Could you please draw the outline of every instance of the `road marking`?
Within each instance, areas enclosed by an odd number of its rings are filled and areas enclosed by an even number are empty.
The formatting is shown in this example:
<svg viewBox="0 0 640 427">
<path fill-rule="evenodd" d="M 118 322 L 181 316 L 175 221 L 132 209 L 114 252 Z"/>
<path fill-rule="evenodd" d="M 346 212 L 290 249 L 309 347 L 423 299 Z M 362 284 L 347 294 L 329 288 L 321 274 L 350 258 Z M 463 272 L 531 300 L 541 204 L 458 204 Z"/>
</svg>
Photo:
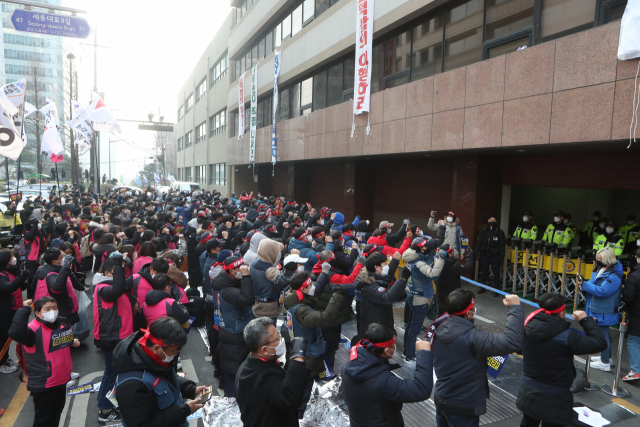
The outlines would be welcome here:
<svg viewBox="0 0 640 427">
<path fill-rule="evenodd" d="M 89 393 L 85 393 L 74 396 L 73 405 L 71 411 L 71 416 L 69 422 L 68 427 L 85 427 L 89 400 L 91 397 L 95 398 L 95 394 Z M 89 374 L 83 377 L 79 380 L 79 384 L 85 384 L 94 380 L 94 379 L 103 375 L 104 371 L 98 371 Z M 61 418 L 59 427 L 64 427 L 65 418 Z M 94 417 L 98 415 L 94 413 Z"/>
<path fill-rule="evenodd" d="M 474 317 L 479 320 L 483 322 L 491 324 L 495 324 L 495 321 L 493 321 L 487 318 L 481 317 L 483 316 L 475 315 Z"/>
<path fill-rule="evenodd" d="M 574 356 L 574 359 L 579 362 L 586 365 L 586 360 L 583 358 L 576 356 Z"/>
<path fill-rule="evenodd" d="M 640 407 L 639 407 L 628 402 L 623 399 L 619 398 L 615 398 L 611 400 L 613 401 L 612 402 L 617 404 L 637 414 L 640 414 Z"/>
<path fill-rule="evenodd" d="M 195 368 L 191 359 L 181 359 L 182 369 L 183 372 L 187 374 L 186 377 L 190 380 L 194 381 L 197 384 L 199 381 Z"/>
<path fill-rule="evenodd" d="M 210 362 L 212 361 L 212 357 L 210 356 L 206 356 L 205 359 L 205 361 Z"/>
<path fill-rule="evenodd" d="M 0 420 L 0 427 L 8 427 L 13 426 L 19 415 L 26 401 L 30 394 L 31 393 L 27 390 L 26 383 L 20 383 L 20 384 L 12 400 L 6 410 L 6 411 Z"/>
</svg>

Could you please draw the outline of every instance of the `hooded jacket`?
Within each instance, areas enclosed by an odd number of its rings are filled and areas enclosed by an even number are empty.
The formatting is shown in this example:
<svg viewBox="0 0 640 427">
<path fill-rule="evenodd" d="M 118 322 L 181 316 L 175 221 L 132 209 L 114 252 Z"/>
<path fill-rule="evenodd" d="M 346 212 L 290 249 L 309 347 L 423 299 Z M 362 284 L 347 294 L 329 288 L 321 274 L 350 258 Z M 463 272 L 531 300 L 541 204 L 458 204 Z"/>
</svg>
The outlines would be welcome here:
<svg viewBox="0 0 640 427">
<path fill-rule="evenodd" d="M 470 252 L 465 259 L 465 265 L 461 266 L 458 261 L 458 259 L 453 258 L 450 256 L 445 257 L 443 266 L 439 276 L 436 282 L 436 290 L 437 288 L 436 299 L 437 303 L 440 307 L 444 307 L 444 301 L 452 291 L 461 287 L 460 277 L 473 271 L 475 266 L 473 257 Z"/>
<path fill-rule="evenodd" d="M 312 271 L 313 266 L 319 259 L 319 255 L 321 251 L 319 247 L 313 248 L 311 243 L 299 240 L 292 238 L 289 243 L 289 250 L 296 249 L 300 251 L 300 257 L 308 259 L 308 260 L 304 265 L 304 269 L 307 271 Z M 324 249 L 329 250 L 333 252 L 334 248 L 334 244 L 329 242 Z"/>
<path fill-rule="evenodd" d="M 79 321 L 78 311 L 74 312 L 74 304 L 73 300 L 76 296 L 70 296 L 68 292 L 66 279 L 70 279 L 73 289 L 84 292 L 84 287 L 79 282 L 69 268 L 64 268 L 58 265 L 45 264 L 38 269 L 32 284 L 34 291 L 34 295 L 39 280 L 46 279 L 47 287 L 53 291 L 53 296 L 57 301 L 59 309 L 59 316 L 65 318 L 65 325 L 71 325 Z M 48 276 L 49 273 L 55 273 Z"/>
<path fill-rule="evenodd" d="M 159 409 L 157 396 L 142 381 L 128 380 L 119 385 L 116 389 L 116 395 L 123 420 L 128 427 L 171 427 L 183 425 L 190 414 L 190 407 L 185 403 L 181 405 L 174 404 L 164 409 Z M 113 368 L 119 374 L 135 371 L 145 371 L 151 374 L 164 379 L 181 392 L 182 396 L 191 399 L 195 398 L 196 384 L 191 380 L 175 375 L 176 357 L 166 368 L 159 365 L 140 348 L 139 339 L 143 336 L 143 332 L 136 332 L 123 340 L 115 347 L 113 355 Z"/>
<path fill-rule="evenodd" d="M 402 224 L 400 229 L 396 234 L 387 233 L 381 236 L 372 236 L 367 239 L 367 244 L 375 244 L 379 246 L 394 246 L 405 238 L 406 234 L 406 224 Z"/>
<path fill-rule="evenodd" d="M 581 335 L 569 327 L 570 323 L 564 319 L 546 314 L 541 312 L 531 318 L 525 327 L 525 336 L 522 348 L 523 362 L 522 380 L 516 405 L 524 413 L 544 422 L 562 425 L 571 425 L 573 416 L 573 399 L 570 389 L 575 377 L 574 355 L 599 353 L 607 347 L 604 336 L 597 323 L 592 317 L 586 317 L 579 322 L 586 335 Z"/>
<path fill-rule="evenodd" d="M 19 269 L 15 268 L 8 269 L 4 268 L 0 272 L 0 309 L 5 313 L 10 313 L 22 307 L 22 290 L 26 289 L 29 272 L 26 270 L 21 274 Z M 2 322 L 0 325 L 0 330 L 3 335 L 6 335 L 6 331 L 8 331 L 10 324 L 6 322 Z M 15 279 L 11 280 L 9 273 L 13 275 Z"/>
<path fill-rule="evenodd" d="M 103 260 L 103 256 L 106 259 L 111 253 L 117 251 L 117 247 L 112 244 L 108 244 L 102 245 L 98 244 L 98 245 L 93 246 L 92 250 L 95 256 L 93 271 L 95 272 L 99 272 L 101 268 Z"/>
<path fill-rule="evenodd" d="M 158 309 L 169 317 L 173 317 L 176 321 L 182 325 L 186 323 L 189 319 L 189 313 L 185 307 L 177 301 L 173 299 L 173 296 L 163 291 L 151 290 L 145 295 L 145 306 L 143 307 L 143 311 L 147 320 L 147 324 L 150 325 L 148 314 L 150 308 L 152 309 L 159 304 L 162 304 L 166 298 L 172 299 L 171 305 L 167 302 L 163 303 L 166 305 L 156 308 Z"/>
<path fill-rule="evenodd" d="M 434 369 L 437 379 L 434 400 L 437 407 L 446 412 L 471 417 L 483 415 L 486 411 L 486 400 L 489 391 L 487 379 L 487 357 L 506 355 L 521 349 L 524 337 L 524 311 L 521 305 L 508 306 L 508 311 L 505 334 L 483 332 L 477 329 L 472 321 L 459 316 L 450 316 L 437 328 L 432 344 L 432 350 L 434 354 Z"/>
<path fill-rule="evenodd" d="M 421 350 L 416 353 L 417 361 L 413 379 L 402 379 L 390 372 L 400 366 L 396 364 L 390 364 L 388 360 L 381 357 L 361 346 L 357 346 L 357 358 L 347 362 L 342 370 L 342 374 L 345 399 L 348 409 L 351 427 L 403 427 L 404 423 L 401 411 L 404 403 L 418 402 L 428 399 L 431 394 L 433 385 L 433 352 Z"/>
<path fill-rule="evenodd" d="M 590 280 L 582 283 L 582 290 L 587 294 L 586 298 L 585 311 L 589 317 L 593 317 L 598 321 L 599 325 L 604 325 L 611 326 L 619 323 L 619 315 L 618 308 L 620 301 L 623 271 L 622 265 L 618 260 L 615 265 L 609 267 L 597 278 L 597 270 L 594 270 Z"/>
<path fill-rule="evenodd" d="M 393 303 L 398 302 L 405 293 L 406 282 L 403 278 L 393 282 L 393 278 L 399 262 L 394 257 L 389 264 L 389 275 L 383 276 L 373 273 L 365 269 L 361 270 L 358 276 L 360 281 L 357 285 L 357 289 L 361 291 L 361 300 L 360 329 L 359 333 L 362 337 L 371 323 L 384 323 L 392 327 L 394 326 L 393 309 Z"/>
<path fill-rule="evenodd" d="M 302 300 L 300 300 L 297 293 L 290 288 L 286 293 L 284 299 L 284 306 L 288 310 L 295 306 L 300 305 L 295 310 L 294 315 L 297 322 L 304 327 L 312 329 L 319 328 L 324 328 L 332 325 L 340 314 L 340 310 L 343 304 L 344 296 L 338 293 L 334 293 L 329 302 L 323 310 L 315 310 L 317 303 L 316 297 L 303 292 L 302 295 Z M 324 372 L 324 354 L 316 358 L 306 355 L 305 360 L 305 366 L 311 369 L 310 379 Z"/>
<path fill-rule="evenodd" d="M 451 223 L 446 222 L 445 227 L 445 234 L 443 244 L 449 244 L 452 249 L 453 249 L 455 258 L 460 258 L 460 242 L 458 241 L 458 237 L 464 234 L 461 227 L 459 225 L 459 218 L 457 218 Z M 428 222 L 427 229 L 434 233 L 437 233 L 439 227 L 434 217 L 430 217 Z M 464 251 L 461 252 L 464 254 Z"/>
<path fill-rule="evenodd" d="M 256 301 L 253 307 L 253 312 L 256 317 L 277 317 L 280 313 L 279 298 L 286 282 L 280 281 L 275 281 L 279 271 L 277 266 L 280 256 L 280 243 L 269 239 L 261 239 L 257 253 L 258 259 L 251 263 L 251 273 Z M 275 301 L 260 301 L 259 294 L 259 289 L 264 289 L 274 296 Z"/>
<path fill-rule="evenodd" d="M 444 265 L 444 260 L 440 258 L 435 259 L 433 264 L 429 264 L 428 261 L 427 256 L 419 253 L 412 249 L 407 249 L 403 255 L 403 259 L 407 265 L 412 265 L 412 276 L 411 281 L 415 284 L 418 280 L 422 279 L 422 283 L 424 296 L 417 295 L 413 295 L 413 300 L 412 304 L 417 306 L 429 303 L 434 293 L 433 280 L 439 277 L 440 274 Z"/>
<path fill-rule="evenodd" d="M 261 240 L 267 239 L 266 235 L 260 234 L 254 234 L 250 241 L 249 249 L 244 256 L 243 260 L 245 264 L 250 265 L 254 260 L 258 258 L 258 250 L 259 244 Z"/>
</svg>

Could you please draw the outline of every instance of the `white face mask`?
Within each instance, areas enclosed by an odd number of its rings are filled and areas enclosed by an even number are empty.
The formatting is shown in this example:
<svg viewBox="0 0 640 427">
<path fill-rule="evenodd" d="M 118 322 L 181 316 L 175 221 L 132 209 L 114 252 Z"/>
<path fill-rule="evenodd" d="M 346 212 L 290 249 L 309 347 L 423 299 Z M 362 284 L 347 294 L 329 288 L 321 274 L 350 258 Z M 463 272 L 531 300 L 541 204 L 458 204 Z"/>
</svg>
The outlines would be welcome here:
<svg viewBox="0 0 640 427">
<path fill-rule="evenodd" d="M 166 355 L 166 354 L 162 348 L 163 347 L 160 347 L 162 352 L 164 355 L 165 356 L 163 360 L 164 363 L 170 363 L 175 357 L 175 355 L 171 356 Z"/>
<path fill-rule="evenodd" d="M 216 275 L 213 268 L 212 267 L 209 271 L 209 275 L 210 279 L 214 279 L 214 278 Z"/>
<path fill-rule="evenodd" d="M 523 217 L 523 222 L 528 222 L 528 217 L 526 216 Z"/>
<path fill-rule="evenodd" d="M 381 274 L 384 276 L 386 276 L 388 274 L 389 270 L 389 266 L 388 264 L 386 265 L 382 268 L 382 270 Z"/>
<path fill-rule="evenodd" d="M 593 219 L 594 223 L 595 222 L 599 221 L 599 217 L 598 216 L 594 216 Z"/>
<path fill-rule="evenodd" d="M 637 246 L 639 246 L 640 248 L 640 240 L 637 240 Z"/>
<path fill-rule="evenodd" d="M 420 237 L 424 236 L 422 235 L 424 234 L 422 230 L 421 230 L 417 232 L 417 236 Z"/>
<path fill-rule="evenodd" d="M 242 278 L 242 274 L 241 272 L 237 272 L 235 275 L 235 277 L 237 280 L 241 280 Z"/>
<path fill-rule="evenodd" d="M 51 310 L 48 312 L 41 312 L 42 317 L 43 315 L 43 320 L 49 323 L 51 323 L 55 322 L 58 316 L 58 311 L 56 310 Z"/>
<path fill-rule="evenodd" d="M 564 224 L 568 224 L 569 223 L 569 219 L 563 219 Z"/>
<path fill-rule="evenodd" d="M 17 262 L 17 260 L 15 257 L 11 259 L 10 264 L 10 265 L 15 266 Z"/>
<path fill-rule="evenodd" d="M 477 313 L 477 307 L 473 313 L 472 312 L 472 317 L 470 318 L 474 319 Z"/>
<path fill-rule="evenodd" d="M 599 223 L 599 228 L 604 229 L 605 225 L 606 225 L 605 223 L 601 223 L 600 225 Z"/>
<path fill-rule="evenodd" d="M 320 223 L 323 227 L 325 224 L 325 223 L 324 219 L 321 219 Z"/>
<path fill-rule="evenodd" d="M 614 229 L 610 227 L 607 227 L 606 230 L 606 232 L 610 234 L 614 232 Z"/>
<path fill-rule="evenodd" d="M 297 271 L 302 272 L 300 271 L 304 271 L 304 266 L 301 265 L 297 267 Z"/>
<path fill-rule="evenodd" d="M 307 291 L 308 295 L 309 295 L 313 296 L 315 293 L 315 285 L 312 284 L 311 287 L 308 288 L 308 293 Z"/>
<path fill-rule="evenodd" d="M 154 272 L 151 276 L 152 279 L 155 278 L 156 274 Z"/>
<path fill-rule="evenodd" d="M 447 217 L 446 220 L 448 223 L 452 223 L 453 222 L 453 218 L 451 217 Z"/>
<path fill-rule="evenodd" d="M 265 347 L 274 349 L 275 351 L 275 357 L 279 357 L 285 354 L 286 352 L 286 345 L 284 340 L 281 336 L 280 341 L 276 347 L 265 346 Z"/>
<path fill-rule="evenodd" d="M 54 222 L 58 223 L 61 222 L 62 219 L 59 217 L 55 217 L 54 220 Z"/>
<path fill-rule="evenodd" d="M 311 236 L 307 236 L 307 240 L 310 244 L 313 240 L 313 237 Z"/>
<path fill-rule="evenodd" d="M 554 222 L 557 223 L 561 220 L 560 219 L 559 217 L 554 217 Z"/>
<path fill-rule="evenodd" d="M 627 223 L 628 225 L 632 225 L 636 222 L 632 220 L 628 220 Z"/>
</svg>

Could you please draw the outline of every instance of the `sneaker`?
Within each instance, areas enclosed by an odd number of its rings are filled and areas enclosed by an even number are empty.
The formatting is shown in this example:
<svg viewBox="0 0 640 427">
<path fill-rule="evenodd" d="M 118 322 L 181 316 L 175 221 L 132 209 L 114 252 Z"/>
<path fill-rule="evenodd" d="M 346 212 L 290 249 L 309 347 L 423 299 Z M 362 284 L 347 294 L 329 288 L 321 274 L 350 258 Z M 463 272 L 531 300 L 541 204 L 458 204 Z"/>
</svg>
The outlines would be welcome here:
<svg viewBox="0 0 640 427">
<path fill-rule="evenodd" d="M 631 381 L 640 380 L 640 373 L 635 373 L 632 371 L 630 371 L 626 376 L 622 377 L 622 380 L 625 381 Z"/>
<path fill-rule="evenodd" d="M 8 374 L 13 373 L 17 371 L 17 367 L 13 366 L 9 366 L 5 364 L 5 365 L 0 366 L 0 373 L 4 374 Z"/>
<path fill-rule="evenodd" d="M 75 384 L 75 380 L 69 380 L 71 381 L 67 382 L 66 387 L 69 388 L 74 386 Z"/>
<path fill-rule="evenodd" d="M 13 367 L 19 367 L 19 363 L 15 361 L 11 360 L 13 359 L 8 359 L 5 365 Z"/>
<path fill-rule="evenodd" d="M 72 381 L 73 380 L 78 379 L 80 375 L 79 374 L 79 373 L 72 372 L 70 377 Z"/>
<path fill-rule="evenodd" d="M 599 356 L 592 356 L 591 358 L 591 362 L 599 362 L 601 361 L 601 357 Z M 609 358 L 609 365 L 614 366 L 613 359 L 611 358 Z"/>
<path fill-rule="evenodd" d="M 611 370 L 610 364 L 606 363 L 608 364 L 603 363 L 600 361 L 594 361 L 596 362 L 591 362 L 591 368 L 607 372 L 610 372 Z"/>
<path fill-rule="evenodd" d="M 118 422 L 122 420 L 120 413 L 114 408 L 111 409 L 111 410 L 107 412 L 103 412 L 102 410 L 99 410 L 99 415 L 98 420 L 100 423 L 113 422 Z"/>
<path fill-rule="evenodd" d="M 416 358 L 411 359 L 407 358 L 405 358 L 404 361 L 405 365 L 410 366 L 415 366 L 416 364 Z"/>
<path fill-rule="evenodd" d="M 479 288 L 476 292 L 476 294 L 481 294 L 485 292 L 486 291 L 485 288 L 481 288 L 483 287 Z"/>
<path fill-rule="evenodd" d="M 177 370 L 181 370 L 182 369 L 182 365 L 181 363 L 177 363 Z"/>
</svg>

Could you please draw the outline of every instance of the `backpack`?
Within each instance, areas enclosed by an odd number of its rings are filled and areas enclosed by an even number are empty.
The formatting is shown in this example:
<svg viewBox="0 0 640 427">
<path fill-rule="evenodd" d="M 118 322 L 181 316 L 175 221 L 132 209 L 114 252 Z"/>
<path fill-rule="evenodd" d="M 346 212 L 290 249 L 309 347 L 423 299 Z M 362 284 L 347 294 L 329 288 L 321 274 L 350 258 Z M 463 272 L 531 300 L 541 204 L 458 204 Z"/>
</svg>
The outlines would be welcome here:
<svg viewBox="0 0 640 427">
<path fill-rule="evenodd" d="M 205 309 L 205 303 L 204 299 L 200 295 L 198 289 L 189 287 L 186 291 L 186 293 L 189 299 L 189 303 L 183 304 L 189 313 L 189 315 L 195 318 L 192 324 L 192 328 L 195 327 L 199 327 L 205 324 L 206 320 Z"/>
</svg>

